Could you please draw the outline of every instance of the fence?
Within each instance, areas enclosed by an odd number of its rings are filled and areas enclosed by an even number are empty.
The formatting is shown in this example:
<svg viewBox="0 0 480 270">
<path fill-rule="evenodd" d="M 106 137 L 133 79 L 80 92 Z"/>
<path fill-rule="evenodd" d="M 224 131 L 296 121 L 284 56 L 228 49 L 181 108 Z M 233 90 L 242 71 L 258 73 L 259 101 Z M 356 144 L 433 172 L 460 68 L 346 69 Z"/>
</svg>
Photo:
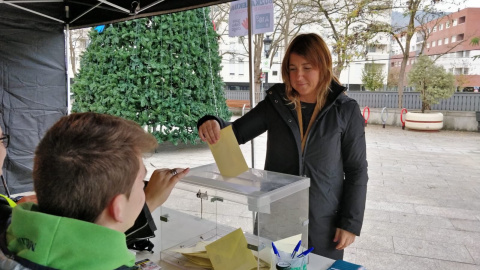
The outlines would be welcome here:
<svg viewBox="0 0 480 270">
<path fill-rule="evenodd" d="M 398 108 L 398 92 L 379 92 L 357 91 L 347 91 L 347 95 L 357 100 L 357 101 L 362 108 L 366 106 L 373 108 L 381 108 L 385 107 L 392 108 Z M 455 93 L 451 98 L 443 100 L 438 104 L 432 106 L 432 110 L 463 111 L 480 111 L 480 93 Z M 416 92 L 404 92 L 403 97 L 403 107 L 412 110 L 421 109 L 421 104 L 420 93 Z M 227 90 L 225 93 L 227 99 L 245 100 L 249 100 L 249 90 Z M 256 101 L 263 100 L 263 92 L 261 93 L 256 93 Z"/>
<path fill-rule="evenodd" d="M 226 99 L 241 100 L 250 100 L 250 91 L 248 90 L 225 90 L 225 95 Z M 260 92 L 256 92 L 255 95 L 255 99 L 257 103 L 262 100 L 264 99 L 265 93 L 264 91 Z"/>
</svg>

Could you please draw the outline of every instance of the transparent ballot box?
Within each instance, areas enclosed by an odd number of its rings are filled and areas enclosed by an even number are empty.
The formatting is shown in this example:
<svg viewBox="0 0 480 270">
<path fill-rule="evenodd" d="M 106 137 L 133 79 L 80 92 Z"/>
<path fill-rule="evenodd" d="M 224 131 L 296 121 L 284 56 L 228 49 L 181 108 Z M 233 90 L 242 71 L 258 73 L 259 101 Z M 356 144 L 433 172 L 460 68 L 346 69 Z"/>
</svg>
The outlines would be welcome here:
<svg viewBox="0 0 480 270">
<path fill-rule="evenodd" d="M 180 269 L 204 269 L 196 265 L 192 265 L 192 258 L 178 251 L 187 248 L 194 249 L 200 245 L 206 245 L 240 229 L 245 237 L 248 249 L 253 253 L 257 262 L 255 269 L 271 269 L 268 265 L 272 263 L 271 248 L 274 241 L 296 236 L 302 239 L 302 250 L 307 248 L 308 231 L 309 193 L 310 179 L 308 178 L 255 169 L 250 169 L 236 177 L 228 178 L 222 176 L 215 163 L 194 168 L 176 186 L 167 202 L 161 208 L 161 222 L 156 224 L 160 228 L 161 248 L 161 260 L 174 265 Z M 228 243 L 224 251 L 228 254 L 228 249 L 234 249 L 235 243 Z M 222 256 L 222 254 L 214 254 L 207 249 L 209 256 Z"/>
</svg>

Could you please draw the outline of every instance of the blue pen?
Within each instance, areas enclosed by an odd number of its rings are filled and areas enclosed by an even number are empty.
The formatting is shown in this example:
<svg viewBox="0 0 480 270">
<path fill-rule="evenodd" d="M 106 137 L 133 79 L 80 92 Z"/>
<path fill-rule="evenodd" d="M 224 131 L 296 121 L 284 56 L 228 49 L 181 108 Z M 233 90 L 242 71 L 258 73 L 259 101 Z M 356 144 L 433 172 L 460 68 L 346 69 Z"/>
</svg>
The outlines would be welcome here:
<svg viewBox="0 0 480 270">
<path fill-rule="evenodd" d="M 272 241 L 272 247 L 275 254 L 280 258 L 280 255 L 276 247 Z"/>
<path fill-rule="evenodd" d="M 314 248 L 312 248 L 314 247 L 310 248 L 307 250 L 298 255 L 297 258 L 300 258 L 305 256 L 311 252 Z"/>
<path fill-rule="evenodd" d="M 293 259 L 298 251 L 301 244 L 301 240 L 300 240 L 294 249 L 291 255 L 292 260 Z"/>
</svg>

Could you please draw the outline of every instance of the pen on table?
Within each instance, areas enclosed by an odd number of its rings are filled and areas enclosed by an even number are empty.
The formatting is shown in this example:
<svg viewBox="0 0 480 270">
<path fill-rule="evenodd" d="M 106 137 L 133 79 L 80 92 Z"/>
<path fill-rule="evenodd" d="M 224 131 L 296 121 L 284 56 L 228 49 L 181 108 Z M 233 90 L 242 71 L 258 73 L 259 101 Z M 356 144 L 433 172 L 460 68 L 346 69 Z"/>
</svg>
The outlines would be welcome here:
<svg viewBox="0 0 480 270">
<path fill-rule="evenodd" d="M 276 247 L 272 241 L 272 247 L 275 254 L 280 258 L 280 255 Z"/>
<path fill-rule="evenodd" d="M 301 244 L 301 240 L 299 240 L 298 244 L 296 246 L 293 251 L 291 255 L 292 260 L 293 259 L 298 251 Z"/>
<path fill-rule="evenodd" d="M 305 256 L 311 252 L 314 248 L 312 248 L 314 247 L 310 248 L 307 250 L 298 255 L 297 258 L 300 258 Z"/>
</svg>

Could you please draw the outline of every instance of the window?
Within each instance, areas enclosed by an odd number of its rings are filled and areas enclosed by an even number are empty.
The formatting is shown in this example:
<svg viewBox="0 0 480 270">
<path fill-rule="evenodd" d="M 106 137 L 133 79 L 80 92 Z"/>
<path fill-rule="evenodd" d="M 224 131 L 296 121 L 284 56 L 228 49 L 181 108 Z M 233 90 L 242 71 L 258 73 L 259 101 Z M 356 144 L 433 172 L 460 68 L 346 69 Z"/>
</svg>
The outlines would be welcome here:
<svg viewBox="0 0 480 270">
<path fill-rule="evenodd" d="M 368 45 L 367 48 L 367 52 L 376 52 L 376 48 L 375 45 Z"/>
<path fill-rule="evenodd" d="M 440 31 L 443 30 L 443 24 L 441 24 L 440 23 L 439 28 Z"/>
<path fill-rule="evenodd" d="M 464 55 L 463 56 L 468 58 L 469 56 L 470 58 L 470 51 L 464 51 Z"/>
<path fill-rule="evenodd" d="M 442 39 L 438 40 L 438 45 L 441 46 L 442 44 Z"/>
<path fill-rule="evenodd" d="M 437 26 L 434 26 L 433 28 L 433 32 L 437 32 Z"/>
<path fill-rule="evenodd" d="M 462 74 L 462 68 L 455 68 L 454 73 L 454 75 L 458 75 Z"/>
<path fill-rule="evenodd" d="M 448 28 L 446 29 L 450 28 L 450 21 L 447 21 L 445 24 L 445 28 Z"/>
<path fill-rule="evenodd" d="M 458 20 L 458 24 L 462 24 L 465 23 L 466 19 L 466 17 L 464 16 L 460 17 Z"/>
<path fill-rule="evenodd" d="M 432 47 L 435 47 L 436 45 L 436 41 L 432 41 Z"/>
<path fill-rule="evenodd" d="M 272 75 L 275 76 L 277 76 L 278 75 L 278 71 L 272 71 Z"/>
<path fill-rule="evenodd" d="M 238 75 L 244 75 L 244 63 L 243 58 L 239 58 L 238 61 L 239 59 L 238 66 Z"/>
<path fill-rule="evenodd" d="M 231 58 L 229 61 L 230 72 L 228 73 L 231 75 L 235 75 L 235 62 L 234 58 Z"/>
<path fill-rule="evenodd" d="M 427 49 L 430 48 L 430 43 L 429 41 L 426 45 Z"/>
<path fill-rule="evenodd" d="M 464 68 L 463 70 L 463 74 L 466 75 L 470 74 L 469 73 L 469 68 Z"/>
<path fill-rule="evenodd" d="M 464 40 L 464 34 L 462 33 L 463 34 L 458 34 L 456 38 L 457 41 L 461 41 Z"/>
<path fill-rule="evenodd" d="M 452 26 L 456 26 L 457 24 L 457 19 L 454 19 L 452 23 Z"/>
<path fill-rule="evenodd" d="M 395 66 L 395 62 L 391 62 L 391 67 L 394 67 Z"/>
<path fill-rule="evenodd" d="M 451 40 L 452 44 L 454 42 L 456 42 L 456 36 L 452 36 Z"/>
<path fill-rule="evenodd" d="M 444 40 L 444 44 L 448 44 L 449 42 L 449 38 L 445 38 Z"/>
</svg>

